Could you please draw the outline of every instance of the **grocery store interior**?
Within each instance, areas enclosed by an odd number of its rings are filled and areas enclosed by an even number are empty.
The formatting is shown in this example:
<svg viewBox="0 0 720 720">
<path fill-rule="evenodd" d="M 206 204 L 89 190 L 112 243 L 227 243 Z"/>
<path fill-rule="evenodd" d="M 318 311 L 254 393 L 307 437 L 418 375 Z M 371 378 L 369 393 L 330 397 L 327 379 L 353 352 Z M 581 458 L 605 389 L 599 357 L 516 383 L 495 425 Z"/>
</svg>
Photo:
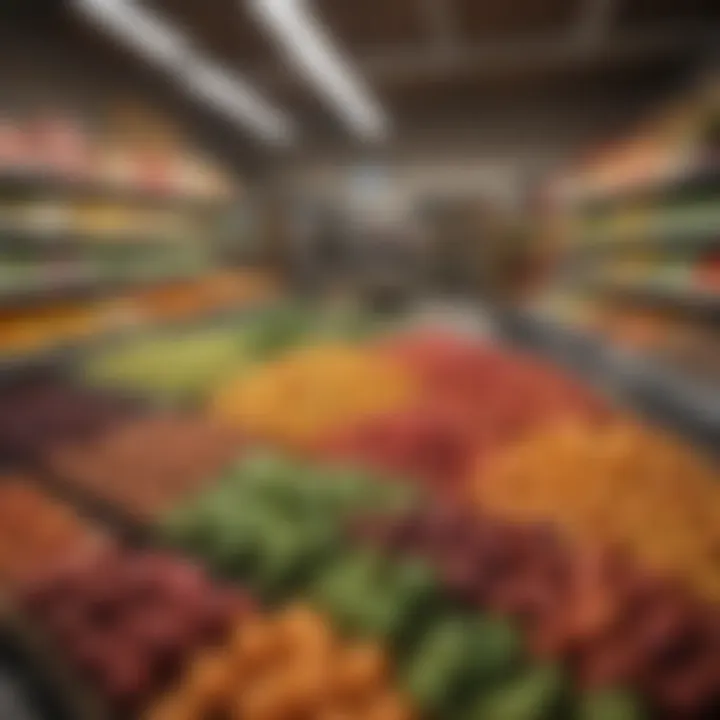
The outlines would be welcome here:
<svg viewBox="0 0 720 720">
<path fill-rule="evenodd" d="M 720 2 L 706 0 L 5 0 L 0 3 L 0 720 L 720 720 Z"/>
</svg>

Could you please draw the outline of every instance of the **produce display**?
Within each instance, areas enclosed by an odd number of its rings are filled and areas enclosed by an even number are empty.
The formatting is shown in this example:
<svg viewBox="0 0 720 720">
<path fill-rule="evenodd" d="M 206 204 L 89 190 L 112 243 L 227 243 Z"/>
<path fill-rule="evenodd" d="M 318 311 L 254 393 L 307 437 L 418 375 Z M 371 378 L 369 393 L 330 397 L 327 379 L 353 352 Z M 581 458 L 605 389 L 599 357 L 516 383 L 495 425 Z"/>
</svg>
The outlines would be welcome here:
<svg viewBox="0 0 720 720">
<path fill-rule="evenodd" d="M 413 378 L 398 364 L 371 351 L 336 343 L 327 343 L 299 349 L 248 374 L 244 373 L 219 389 L 212 402 L 212 412 L 218 419 L 238 426 L 252 436 L 277 443 L 287 448 L 312 450 L 334 429 L 358 423 L 370 416 L 407 407 L 412 401 L 417 391 Z"/>
<path fill-rule="evenodd" d="M 410 485 L 383 482 L 353 468 L 316 465 L 280 454 L 256 451 L 248 453 L 218 479 L 215 487 L 170 512 L 161 524 L 161 534 L 169 543 L 202 557 L 217 571 L 239 580 L 269 600 L 284 597 L 306 585 L 340 548 L 343 535 L 343 518 L 360 509 L 401 508 L 412 502 L 415 494 Z"/>
<path fill-rule="evenodd" d="M 709 463 L 664 435 L 626 423 L 592 430 L 576 426 L 567 426 L 540 432 L 522 444 L 496 457 L 487 468 L 479 470 L 474 495 L 479 506 L 510 518 L 551 521 L 572 537 L 585 541 L 617 544 L 625 548 L 645 566 L 681 578 L 701 595 L 715 601 L 720 600 L 720 567 L 717 556 L 720 510 L 720 475 Z"/>
<path fill-rule="evenodd" d="M 79 439 L 89 437 L 131 417 L 135 410 L 132 404 L 123 399 L 70 384 L 58 378 L 37 376 L 19 380 L 0 390 L 0 457 L 6 460 L 30 460 L 35 459 L 60 444 Z"/>
<path fill-rule="evenodd" d="M 0 316 L 0 352 L 9 356 L 33 352 L 61 345 L 63 343 L 88 337 L 103 328 L 104 324 L 101 314 L 94 305 L 59 304 L 55 303 L 52 307 L 38 309 L 6 311 Z"/>
<path fill-rule="evenodd" d="M 136 312 L 155 320 L 190 318 L 206 312 L 234 306 L 246 302 L 269 300 L 276 291 L 272 278 L 260 272 L 238 270 L 231 272 L 215 272 L 197 279 L 139 291 L 129 298 Z"/>
<path fill-rule="evenodd" d="M 568 543 L 546 523 L 512 523 L 495 517 L 447 507 L 420 510 L 395 518 L 368 518 L 356 527 L 357 536 L 396 555 L 422 558 L 432 565 L 445 591 L 467 607 L 495 613 L 516 621 L 538 662 L 559 662 L 572 673 L 576 684 L 586 692 L 606 692 L 619 687 L 633 688 L 660 717 L 709 717 L 719 709 L 717 670 L 720 666 L 720 638 L 716 632 L 720 614 L 715 606 L 701 604 L 670 579 L 650 574 L 614 548 L 582 547 Z"/>
<path fill-rule="evenodd" d="M 236 457 L 242 445 L 241 439 L 235 430 L 221 427 L 202 419 L 180 415 L 160 414 L 137 419 L 89 440 L 63 444 L 45 458 L 46 465 L 66 482 L 124 510 L 137 519 L 146 519 L 166 510 L 185 497 L 197 492 Z"/>
<path fill-rule="evenodd" d="M 328 313 L 318 321 L 304 310 L 278 304 L 261 310 L 252 317 L 235 322 L 223 322 L 205 327 L 129 338 L 112 347 L 104 349 L 93 355 L 83 365 L 83 376 L 93 384 L 173 403 L 201 403 L 225 382 L 238 381 L 257 361 L 276 356 L 311 338 L 352 337 L 365 332 L 366 321 L 357 313 Z M 222 281 L 218 290 L 222 293 Z"/>
<path fill-rule="evenodd" d="M 16 586 L 60 559 L 87 551 L 103 542 L 100 531 L 78 516 L 71 507 L 49 496 L 28 479 L 10 476 L 0 478 L 0 589 Z"/>
<path fill-rule="evenodd" d="M 84 374 L 88 381 L 99 386 L 105 386 L 167 400 L 190 400 L 200 397 L 243 364 L 244 355 L 243 338 L 223 327 L 182 332 L 162 336 L 152 335 L 146 338 L 133 339 L 118 347 L 104 351 L 85 365 Z"/>
<path fill-rule="evenodd" d="M 601 422 L 610 416 L 605 404 L 591 392 L 550 367 L 521 356 L 485 346 L 473 340 L 434 331 L 417 331 L 383 341 L 380 346 L 382 352 L 403 363 L 414 376 L 420 378 L 421 390 L 411 407 L 390 413 L 377 415 L 349 428 L 341 428 L 329 438 L 323 449 L 329 456 L 355 460 L 376 467 L 424 479 L 437 490 L 452 494 L 460 491 L 473 465 L 480 457 L 491 456 L 497 449 L 522 437 L 539 425 L 557 418 L 574 418 L 589 423 Z"/>
<path fill-rule="evenodd" d="M 103 518 L 139 520 L 146 532 L 134 534 L 134 548 L 120 548 L 83 520 L 19 479 L 0 486 L 0 575 L 57 656 L 122 720 L 239 720 L 479 718 L 494 720 L 705 720 L 720 715 L 720 613 L 717 565 L 718 475 L 713 465 L 676 441 L 634 423 L 579 383 L 543 362 L 445 330 L 394 331 L 347 307 L 315 315 L 307 308 L 279 304 L 243 321 L 126 339 L 87 360 L 83 381 L 107 388 L 101 392 L 47 378 L 29 379 L 3 391 L 0 401 L 0 447 L 10 459 L 34 463 L 38 477 Z M 192 407 L 158 410 L 158 400 Z M 61 506 L 57 516 L 41 508 L 47 503 Z"/>
<path fill-rule="evenodd" d="M 270 302 L 275 292 L 272 278 L 260 272 L 246 271 L 221 273 L 215 272 L 191 279 L 180 280 L 155 287 L 120 293 L 117 297 L 103 301 L 76 303 L 55 301 L 50 305 L 45 305 L 7 309 L 0 315 L 0 352 L 10 357 L 46 351 L 68 345 L 72 346 L 92 339 L 103 333 L 111 334 L 128 326 L 143 326 L 158 321 L 188 320 L 204 314 L 235 310 L 251 303 Z M 167 263 L 163 261 L 159 273 L 167 275 Z"/>
<path fill-rule="evenodd" d="M 394 687 L 390 662 L 380 646 L 366 642 L 348 642 L 337 635 L 324 617 L 305 606 L 295 605 L 270 614 L 257 614 L 239 622 L 225 646 L 201 655 L 194 661 L 176 689 L 154 707 L 145 717 L 149 720 L 199 720 L 207 717 L 288 720 L 299 717 L 311 719 L 354 718 L 361 720 L 410 720 L 418 716 L 409 700 Z"/>
<path fill-rule="evenodd" d="M 168 555 L 109 547 L 78 562 L 73 560 L 49 569 L 21 590 L 20 606 L 46 631 L 51 641 L 71 663 L 78 675 L 107 702 L 127 717 L 174 679 L 185 661 L 195 650 L 221 641 L 233 623 L 252 610 L 252 603 L 243 593 L 213 584 L 199 567 Z"/>
</svg>

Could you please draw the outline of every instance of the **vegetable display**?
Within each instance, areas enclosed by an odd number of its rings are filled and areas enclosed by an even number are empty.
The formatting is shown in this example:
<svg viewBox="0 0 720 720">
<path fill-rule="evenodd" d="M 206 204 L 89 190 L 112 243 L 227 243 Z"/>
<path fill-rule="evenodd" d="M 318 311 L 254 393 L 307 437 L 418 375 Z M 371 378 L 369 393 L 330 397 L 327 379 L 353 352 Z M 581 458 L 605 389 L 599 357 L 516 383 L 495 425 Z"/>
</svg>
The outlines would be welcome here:
<svg viewBox="0 0 720 720">
<path fill-rule="evenodd" d="M 243 443 L 237 432 L 203 419 L 177 414 L 160 414 L 122 425 L 94 439 L 61 445 L 45 458 L 48 467 L 67 484 L 91 493 L 98 498 L 117 506 L 137 519 L 145 520 L 155 516 L 189 495 L 199 491 L 214 476 L 237 457 Z"/>
<path fill-rule="evenodd" d="M 702 596 L 720 601 L 720 566 L 717 555 L 720 538 L 720 476 L 711 464 L 670 438 L 629 423 L 591 430 L 577 426 L 566 426 L 544 431 L 500 455 L 487 467 L 479 470 L 474 494 L 478 504 L 507 517 L 551 520 L 571 536 L 583 540 L 621 545 L 648 568 L 682 578 Z"/>
<path fill-rule="evenodd" d="M 372 352 L 347 345 L 327 343 L 299 349 L 248 374 L 244 374 L 219 389 L 212 403 L 213 414 L 220 420 L 237 426 L 252 436 L 296 450 L 313 450 L 334 428 L 358 423 L 370 416 L 407 407 L 415 396 L 416 388 L 412 378 L 401 366 Z"/>
<path fill-rule="evenodd" d="M 316 318 L 305 308 L 286 305 L 238 324 L 126 340 L 91 358 L 85 369 L 95 389 L 51 379 L 29 380 L 0 392 L 0 448 L 7 458 L 33 467 L 0 483 L 0 583 L 12 606 L 18 606 L 78 677 L 121 720 L 591 720 L 707 720 L 720 716 L 720 489 L 716 467 L 679 443 L 632 421 L 578 382 L 543 362 L 446 331 L 422 330 L 380 333 L 374 320 L 339 307 Z M 172 401 L 173 410 L 158 408 L 157 399 Z M 118 399 L 110 387 L 138 400 Z"/>
</svg>

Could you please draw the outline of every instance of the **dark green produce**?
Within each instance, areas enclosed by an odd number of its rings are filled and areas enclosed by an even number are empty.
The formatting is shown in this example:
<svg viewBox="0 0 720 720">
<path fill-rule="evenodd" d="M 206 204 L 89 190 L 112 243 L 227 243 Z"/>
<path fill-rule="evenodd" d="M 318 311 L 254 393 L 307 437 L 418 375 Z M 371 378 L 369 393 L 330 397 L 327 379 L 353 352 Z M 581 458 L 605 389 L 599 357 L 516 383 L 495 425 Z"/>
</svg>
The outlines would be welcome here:
<svg viewBox="0 0 720 720">
<path fill-rule="evenodd" d="M 642 720 L 646 716 L 638 698 L 629 691 L 618 689 L 608 689 L 585 693 L 579 700 L 577 715 L 578 720 Z"/>
<path fill-rule="evenodd" d="M 433 624 L 417 645 L 407 662 L 404 675 L 407 690 L 420 705 L 439 713 L 453 712 L 462 707 L 469 694 L 476 698 L 479 687 L 485 692 L 487 688 L 508 677 L 523 667 L 520 637 L 511 626 L 501 620 L 456 613 L 447 613 Z"/>
<path fill-rule="evenodd" d="M 559 667 L 552 665 L 537 665 L 528 670 L 521 676 L 482 696 L 466 716 L 467 720 L 561 720 L 574 717 L 571 707 L 571 695 L 567 679 Z"/>
<path fill-rule="evenodd" d="M 395 562 L 371 550 L 360 549 L 343 553 L 318 580 L 309 591 L 314 601 L 349 633 L 354 635 L 382 639 L 396 645 L 406 643 L 408 634 L 420 629 L 424 620 L 430 612 L 437 596 L 435 583 L 429 569 L 422 564 L 415 561 Z"/>
</svg>

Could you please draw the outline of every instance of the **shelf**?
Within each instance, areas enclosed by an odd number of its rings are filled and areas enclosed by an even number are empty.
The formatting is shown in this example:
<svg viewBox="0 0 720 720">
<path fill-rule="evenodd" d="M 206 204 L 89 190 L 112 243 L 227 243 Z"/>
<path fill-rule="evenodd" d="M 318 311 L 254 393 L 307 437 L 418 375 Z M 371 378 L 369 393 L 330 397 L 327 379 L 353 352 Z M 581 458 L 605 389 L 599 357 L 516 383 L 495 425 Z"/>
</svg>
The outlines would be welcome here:
<svg viewBox="0 0 720 720">
<path fill-rule="evenodd" d="M 236 202 L 236 197 L 208 197 L 181 193 L 172 189 L 167 190 L 127 186 L 94 179 L 72 178 L 32 172 L 18 172 L 0 171 L 0 193 L 12 192 L 25 194 L 29 193 L 67 199 L 94 200 L 124 204 L 183 210 L 208 211 L 229 208 Z"/>
<path fill-rule="evenodd" d="M 513 341 L 529 349 L 544 355 L 585 379 L 605 393 L 644 415 L 650 420 L 674 429 L 700 445 L 717 453 L 720 440 L 720 383 L 705 382 L 667 366 L 653 357 L 618 347 L 598 334 L 582 328 L 573 327 L 546 316 L 521 310 L 505 311 L 498 320 L 501 330 Z"/>
<path fill-rule="evenodd" d="M 640 283 L 601 281 L 595 281 L 590 284 L 593 291 L 627 302 L 638 304 L 677 310 L 702 316 L 715 320 L 720 319 L 720 291 L 706 290 L 699 288 L 674 286 L 657 283 Z"/>
<path fill-rule="evenodd" d="M 117 326 L 96 332 L 91 335 L 70 340 L 31 352 L 13 353 L 0 351 L 0 386 L 4 383 L 13 382 L 19 377 L 30 374 L 42 369 L 73 366 L 78 357 L 114 342 L 122 343 L 125 339 L 138 337 L 145 333 L 149 333 L 154 336 L 160 334 L 205 327 L 209 325 L 222 325 L 233 323 L 242 318 L 272 308 L 274 300 L 265 299 L 231 304 L 218 308 L 214 308 L 190 317 L 160 320 L 141 317 L 121 327 Z"/>
<path fill-rule="evenodd" d="M 569 203 L 587 211 L 598 211 L 620 204 L 632 204 L 652 202 L 675 198 L 688 197 L 715 189 L 720 191 L 720 161 L 706 161 L 696 166 L 679 171 L 667 177 L 661 177 L 631 186 L 600 192 L 586 193 L 585 197 L 581 195 Z"/>
<path fill-rule="evenodd" d="M 199 244 L 195 238 L 175 237 L 167 235 L 152 235 L 128 232 L 104 233 L 95 233 L 66 230 L 45 230 L 26 228 L 16 228 L 0 227 L 0 249 L 5 250 L 36 248 L 45 250 L 52 249 L 61 249 L 89 248 L 101 250 L 106 249 L 131 248 L 135 250 L 166 248 L 177 246 L 185 247 L 194 244 Z"/>
<path fill-rule="evenodd" d="M 50 284 L 46 283 L 20 290 L 0 290 L 0 309 L 6 310 L 18 308 L 35 307 L 62 300 L 81 299 L 104 297 L 119 294 L 127 290 L 158 286 L 194 279 L 206 273 L 204 269 L 202 272 L 169 274 L 165 276 L 152 278 L 138 278 L 122 280 L 115 280 L 98 277 L 81 277 Z"/>
<path fill-rule="evenodd" d="M 566 249 L 563 254 L 566 258 L 572 260 L 576 259 L 605 257 L 634 252 L 661 251 L 668 254 L 679 255 L 686 253 L 695 253 L 715 249 L 720 250 L 720 226 L 719 228 L 678 233 L 659 234 L 640 237 L 630 237 L 613 240 L 595 241 L 573 244 Z"/>
</svg>

